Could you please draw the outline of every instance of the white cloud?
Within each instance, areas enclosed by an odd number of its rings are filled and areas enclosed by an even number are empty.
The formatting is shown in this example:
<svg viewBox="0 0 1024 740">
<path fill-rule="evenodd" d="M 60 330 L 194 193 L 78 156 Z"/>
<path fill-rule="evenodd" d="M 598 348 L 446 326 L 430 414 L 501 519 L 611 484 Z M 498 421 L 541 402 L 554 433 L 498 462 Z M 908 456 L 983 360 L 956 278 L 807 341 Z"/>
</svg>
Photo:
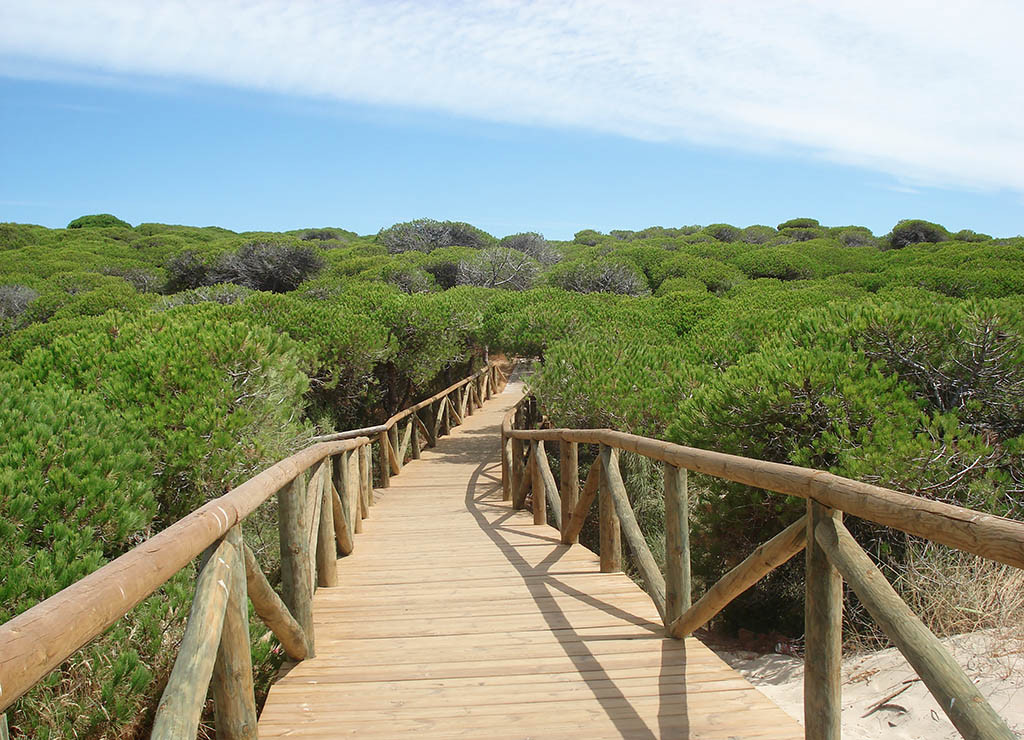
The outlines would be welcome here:
<svg viewBox="0 0 1024 740">
<path fill-rule="evenodd" d="M 41 62 L 73 74 L 138 75 L 165 80 L 193 80 L 315 97 L 438 110 L 476 118 L 534 125 L 576 127 L 644 139 L 693 142 L 730 148 L 791 150 L 890 173 L 910 182 L 1024 189 L 1024 87 L 1020 83 L 1019 30 L 1024 27 L 1024 4 L 1003 1 L 865 0 L 825 3 L 812 0 L 719 0 L 711 2 L 652 0 L 481 0 L 475 1 L 317 0 L 179 0 L 127 2 L 123 0 L 0 0 L 4 21 L 0 29 L 1 72 L 12 75 Z"/>
</svg>

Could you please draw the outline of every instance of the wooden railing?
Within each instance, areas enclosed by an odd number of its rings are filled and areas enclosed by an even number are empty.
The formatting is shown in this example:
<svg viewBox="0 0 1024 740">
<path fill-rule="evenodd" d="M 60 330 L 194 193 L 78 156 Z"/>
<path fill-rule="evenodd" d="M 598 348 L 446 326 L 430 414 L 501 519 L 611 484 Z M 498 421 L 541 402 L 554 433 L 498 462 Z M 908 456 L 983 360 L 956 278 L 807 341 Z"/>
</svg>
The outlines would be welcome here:
<svg viewBox="0 0 1024 740">
<path fill-rule="evenodd" d="M 429 447 L 475 410 L 507 380 L 495 364 L 490 364 L 437 394 L 392 416 L 381 426 L 319 437 L 313 445 L 265 470 L 223 496 L 208 503 L 115 560 L 0 626 L 0 713 L 6 709 L 46 675 L 120 619 L 197 557 L 201 557 L 194 599 L 175 664 L 158 707 L 151 736 L 155 738 L 195 738 L 208 691 L 213 695 L 218 739 L 256 738 L 256 715 L 246 599 L 252 601 L 255 612 L 278 639 L 289 658 L 297 662 L 315 655 L 312 600 L 315 587 L 336 585 L 336 555 L 351 553 L 373 500 L 373 440 L 377 439 L 380 480 L 387 487 L 390 475 L 400 473 L 407 455 L 418 459 L 422 445 Z M 242 539 L 241 522 L 276 492 L 281 556 L 281 595 L 276 593 Z"/>
<path fill-rule="evenodd" d="M 598 500 L 600 570 L 607 572 L 622 570 L 622 535 L 670 637 L 682 638 L 699 629 L 741 593 L 806 548 L 804 716 L 806 737 L 815 740 L 840 737 L 840 675 L 843 577 L 878 624 L 906 658 L 960 733 L 967 738 L 1015 738 L 935 635 L 911 611 L 841 522 L 843 512 L 1009 565 L 1024 569 L 1024 522 L 1015 521 L 843 478 L 826 472 L 713 452 L 605 429 L 529 429 L 540 419 L 535 401 L 525 396 L 505 417 L 502 427 L 502 475 L 504 498 L 520 509 L 531 495 L 535 524 L 548 523 L 548 510 L 564 544 L 575 544 L 594 499 Z M 691 604 L 691 587 L 688 500 L 688 470 L 807 500 L 806 514 L 757 549 Z M 660 569 L 638 525 L 619 470 L 619 451 L 629 451 L 664 463 L 665 528 L 665 574 Z M 597 445 L 599 449 L 580 491 L 577 447 L 581 444 Z M 560 443 L 560 481 L 556 482 L 548 464 L 545 442 Z"/>
</svg>

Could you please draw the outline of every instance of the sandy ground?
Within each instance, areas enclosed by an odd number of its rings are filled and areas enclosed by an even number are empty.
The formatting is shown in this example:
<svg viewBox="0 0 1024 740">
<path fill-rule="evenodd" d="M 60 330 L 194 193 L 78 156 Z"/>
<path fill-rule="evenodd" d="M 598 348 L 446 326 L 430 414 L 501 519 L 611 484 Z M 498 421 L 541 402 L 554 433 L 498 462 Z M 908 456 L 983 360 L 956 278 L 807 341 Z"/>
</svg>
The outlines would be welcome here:
<svg viewBox="0 0 1024 740">
<path fill-rule="evenodd" d="M 846 658 L 843 664 L 843 737 L 857 740 L 873 738 L 944 740 L 961 737 L 912 669 L 895 648 Z M 992 705 L 1019 737 L 1024 738 L 1024 640 L 1007 638 L 994 632 L 981 632 L 950 638 L 943 641 Z M 803 663 L 801 659 L 785 655 L 732 651 L 718 654 L 799 722 L 803 721 L 802 689 Z"/>
</svg>

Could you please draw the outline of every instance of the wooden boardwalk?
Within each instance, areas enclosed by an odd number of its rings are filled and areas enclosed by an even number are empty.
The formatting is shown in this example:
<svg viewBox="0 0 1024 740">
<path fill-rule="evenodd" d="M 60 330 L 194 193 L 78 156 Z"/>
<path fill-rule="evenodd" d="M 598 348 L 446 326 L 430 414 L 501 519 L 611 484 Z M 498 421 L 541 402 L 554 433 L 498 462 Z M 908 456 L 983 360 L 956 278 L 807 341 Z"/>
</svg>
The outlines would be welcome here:
<svg viewBox="0 0 1024 740">
<path fill-rule="evenodd" d="M 338 587 L 319 589 L 314 598 L 316 658 L 285 667 L 270 693 L 259 722 L 260 737 L 319 738 L 356 737 L 583 738 L 802 738 L 802 728 L 697 640 L 664 639 L 657 612 L 647 595 L 624 574 L 600 574 L 597 556 L 582 546 L 560 546 L 556 529 L 532 525 L 532 514 L 514 511 L 501 498 L 499 430 L 502 416 L 522 393 L 512 384 L 396 476 L 366 518 L 353 555 L 338 560 Z"/>
</svg>

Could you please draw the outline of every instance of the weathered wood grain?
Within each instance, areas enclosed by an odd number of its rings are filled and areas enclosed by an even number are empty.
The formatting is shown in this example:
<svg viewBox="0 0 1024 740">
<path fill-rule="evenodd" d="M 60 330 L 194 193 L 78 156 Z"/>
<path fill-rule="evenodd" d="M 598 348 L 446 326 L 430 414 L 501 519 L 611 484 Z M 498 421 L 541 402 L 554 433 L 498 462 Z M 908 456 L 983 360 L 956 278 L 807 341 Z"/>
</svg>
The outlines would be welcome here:
<svg viewBox="0 0 1024 740">
<path fill-rule="evenodd" d="M 298 662 L 309 656 L 309 650 L 304 631 L 288 610 L 288 608 L 273 589 L 259 566 L 254 554 L 248 546 L 243 545 L 247 593 L 257 615 L 277 638 L 289 659 Z"/>
<path fill-rule="evenodd" d="M 225 539 L 210 548 L 204 556 L 205 561 L 200 569 L 195 593 L 186 628 L 175 663 L 154 716 L 151 738 L 161 740 L 195 737 L 216 661 L 230 592 L 231 569 L 238 565 L 237 548 Z"/>
</svg>

